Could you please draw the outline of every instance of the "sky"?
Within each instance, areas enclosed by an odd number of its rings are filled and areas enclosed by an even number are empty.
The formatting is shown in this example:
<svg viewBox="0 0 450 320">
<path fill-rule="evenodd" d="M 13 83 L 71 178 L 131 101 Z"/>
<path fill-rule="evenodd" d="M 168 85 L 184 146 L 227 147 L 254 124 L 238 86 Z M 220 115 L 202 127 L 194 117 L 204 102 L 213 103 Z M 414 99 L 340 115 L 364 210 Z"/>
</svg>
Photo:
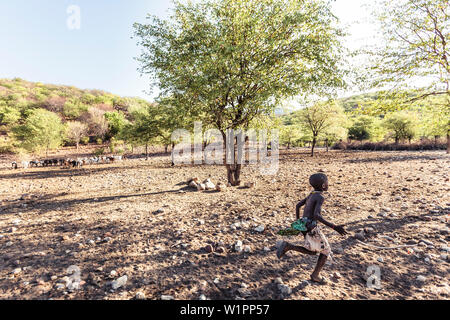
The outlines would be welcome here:
<svg viewBox="0 0 450 320">
<path fill-rule="evenodd" d="M 138 56 L 140 51 L 136 44 L 136 40 L 132 39 L 134 22 L 145 22 L 147 14 L 165 17 L 172 5 L 170 0 L 0 0 L 0 78 L 11 78 L 18 77 L 26 80 L 52 84 L 71 85 L 84 89 L 99 89 L 123 96 L 132 96 L 153 100 L 155 94 L 147 94 L 149 87 L 149 81 L 138 73 L 138 63 L 134 58 Z M 369 11 L 363 6 L 374 1 L 367 0 L 336 0 L 332 7 L 350 34 L 347 40 L 347 45 L 352 48 L 356 48 L 373 40 L 376 31 L 366 20 Z M 78 16 L 77 10 L 69 10 L 74 6 L 79 9 L 79 26 L 73 18 Z"/>
</svg>

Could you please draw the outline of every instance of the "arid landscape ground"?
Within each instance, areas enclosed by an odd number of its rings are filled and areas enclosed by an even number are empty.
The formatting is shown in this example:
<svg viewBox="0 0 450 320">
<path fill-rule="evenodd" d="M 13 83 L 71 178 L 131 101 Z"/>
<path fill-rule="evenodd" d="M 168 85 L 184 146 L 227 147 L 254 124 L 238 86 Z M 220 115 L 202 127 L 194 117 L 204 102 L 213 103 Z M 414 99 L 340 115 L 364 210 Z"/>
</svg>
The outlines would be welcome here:
<svg viewBox="0 0 450 320">
<path fill-rule="evenodd" d="M 262 176 L 256 166 L 243 169 L 242 183 L 257 181 L 254 188 L 227 188 L 224 192 L 190 190 L 186 183 L 190 178 L 211 179 L 214 183 L 225 182 L 226 172 L 222 166 L 193 166 L 171 167 L 170 155 L 154 155 L 148 162 L 143 159 L 130 159 L 120 162 L 87 166 L 81 169 L 37 168 L 10 170 L 10 159 L 3 158 L 0 171 L 0 299 L 295 299 L 448 299 L 450 294 L 448 253 L 450 201 L 449 167 L 450 157 L 444 152 L 321 152 L 312 159 L 306 149 L 283 150 L 280 157 L 280 172 L 275 176 Z M 275 255 L 276 244 L 281 238 L 276 232 L 294 222 L 296 202 L 311 192 L 308 182 L 309 175 L 319 171 L 329 175 L 330 185 L 323 217 L 337 224 L 345 224 L 350 235 L 343 238 L 329 229 L 324 229 L 334 252 L 334 261 L 324 267 L 323 275 L 329 280 L 325 285 L 313 284 L 308 280 L 318 258 L 290 252 L 280 262 Z M 366 271 L 371 265 L 380 267 L 381 289 L 367 288 Z M 79 268 L 80 288 L 71 288 L 70 265 Z M 242 241 L 243 251 L 236 252 L 235 243 Z"/>
</svg>

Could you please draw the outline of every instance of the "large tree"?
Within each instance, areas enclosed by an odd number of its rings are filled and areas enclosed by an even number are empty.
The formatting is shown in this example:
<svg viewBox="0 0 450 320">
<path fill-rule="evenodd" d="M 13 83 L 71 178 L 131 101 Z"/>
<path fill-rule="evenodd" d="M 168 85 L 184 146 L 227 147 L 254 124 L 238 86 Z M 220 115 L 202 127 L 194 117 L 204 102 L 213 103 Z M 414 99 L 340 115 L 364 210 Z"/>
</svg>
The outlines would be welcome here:
<svg viewBox="0 0 450 320">
<path fill-rule="evenodd" d="M 384 104 L 388 110 L 406 108 L 413 103 L 431 96 L 447 96 L 446 103 L 441 106 L 443 117 L 450 118 L 450 4 L 448 0 L 382 0 L 375 13 L 380 23 L 384 40 L 383 44 L 371 52 L 373 58 L 373 70 L 376 71 L 373 86 L 385 87 L 389 103 Z M 413 87 L 422 87 L 414 98 L 408 97 L 406 89 Z M 450 152 L 450 122 L 445 129 L 448 141 L 448 152 Z"/>
<path fill-rule="evenodd" d="M 337 27 L 337 20 L 330 11 L 328 0 L 205 0 L 200 2 L 175 3 L 174 9 L 167 21 L 151 16 L 148 24 L 135 24 L 135 34 L 142 49 L 140 58 L 141 72 L 151 76 L 154 85 L 160 88 L 160 100 L 169 97 L 177 101 L 176 105 L 181 111 L 203 121 L 204 127 L 211 126 L 216 127 L 225 139 L 227 130 L 246 129 L 254 118 L 260 115 L 270 115 L 279 101 L 284 98 L 307 93 L 321 93 L 342 85 L 342 72 L 338 69 L 341 53 L 340 40 L 341 32 Z M 239 186 L 241 165 L 235 162 L 226 164 L 229 183 Z"/>
<path fill-rule="evenodd" d="M 59 147 L 63 141 L 65 128 L 57 114 L 43 109 L 35 109 L 30 112 L 24 123 L 13 128 L 13 132 L 15 137 L 26 150 L 33 151 L 38 151 L 45 150 L 47 156 L 50 149 Z"/>
</svg>

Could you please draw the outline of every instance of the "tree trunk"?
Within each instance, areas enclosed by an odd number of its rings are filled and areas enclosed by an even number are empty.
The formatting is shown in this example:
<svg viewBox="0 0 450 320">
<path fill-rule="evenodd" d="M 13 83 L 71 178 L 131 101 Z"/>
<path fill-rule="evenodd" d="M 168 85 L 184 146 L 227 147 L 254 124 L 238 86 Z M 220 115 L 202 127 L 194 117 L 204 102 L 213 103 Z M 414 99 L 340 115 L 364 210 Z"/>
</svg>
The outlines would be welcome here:
<svg viewBox="0 0 450 320">
<path fill-rule="evenodd" d="M 325 140 L 326 144 L 326 152 L 329 152 L 329 140 L 327 139 Z"/>
<path fill-rule="evenodd" d="M 314 137 L 312 142 L 311 149 L 311 157 L 314 157 L 314 151 L 316 143 L 316 137 Z"/>
<path fill-rule="evenodd" d="M 438 136 L 435 136 L 434 138 L 435 142 L 434 140 L 434 145 L 435 149 L 438 149 Z"/>
<path fill-rule="evenodd" d="M 227 178 L 229 183 L 233 186 L 238 186 L 241 184 L 240 177 L 242 166 L 241 164 L 228 164 L 226 165 L 227 171 Z"/>
<path fill-rule="evenodd" d="M 76 145 L 76 149 L 78 152 L 79 148 L 79 142 L 77 142 Z"/>
<path fill-rule="evenodd" d="M 165 145 L 165 152 L 167 155 L 168 151 L 168 145 Z"/>
<path fill-rule="evenodd" d="M 447 154 L 450 154 L 450 132 L 447 132 Z"/>
<path fill-rule="evenodd" d="M 148 143 L 146 143 L 145 148 L 146 158 L 147 162 L 149 158 L 148 154 L 149 156 L 148 151 Z"/>
</svg>

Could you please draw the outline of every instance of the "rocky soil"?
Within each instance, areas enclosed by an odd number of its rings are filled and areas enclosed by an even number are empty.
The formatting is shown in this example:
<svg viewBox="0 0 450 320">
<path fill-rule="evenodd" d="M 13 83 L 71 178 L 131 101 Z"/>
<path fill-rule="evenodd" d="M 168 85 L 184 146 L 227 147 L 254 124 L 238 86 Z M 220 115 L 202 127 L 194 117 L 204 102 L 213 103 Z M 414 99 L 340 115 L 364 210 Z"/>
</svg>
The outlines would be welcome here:
<svg viewBox="0 0 450 320">
<path fill-rule="evenodd" d="M 225 168 L 218 166 L 170 167 L 170 156 L 156 156 L 148 161 L 137 159 L 70 170 L 55 168 L 37 168 L 13 171 L 4 163 L 0 173 L 0 299 L 320 299 L 448 299 L 450 294 L 449 271 L 450 157 L 443 152 L 340 152 L 320 153 L 312 160 L 305 150 L 282 151 L 279 172 L 276 176 L 262 176 L 257 167 L 245 167 L 242 179 L 249 187 L 199 191 L 186 185 L 191 178 L 210 179 L 215 185 L 225 180 Z M 350 235 L 344 238 L 325 228 L 334 252 L 334 261 L 326 265 L 323 274 L 329 281 L 323 286 L 308 281 L 317 258 L 290 252 L 280 262 L 276 257 L 277 231 L 290 225 L 294 220 L 296 202 L 312 191 L 308 185 L 309 175 L 319 171 L 329 175 L 330 187 L 323 216 L 336 224 L 346 224 Z M 367 270 L 380 270 L 380 282 L 370 280 L 367 286 Z"/>
</svg>

